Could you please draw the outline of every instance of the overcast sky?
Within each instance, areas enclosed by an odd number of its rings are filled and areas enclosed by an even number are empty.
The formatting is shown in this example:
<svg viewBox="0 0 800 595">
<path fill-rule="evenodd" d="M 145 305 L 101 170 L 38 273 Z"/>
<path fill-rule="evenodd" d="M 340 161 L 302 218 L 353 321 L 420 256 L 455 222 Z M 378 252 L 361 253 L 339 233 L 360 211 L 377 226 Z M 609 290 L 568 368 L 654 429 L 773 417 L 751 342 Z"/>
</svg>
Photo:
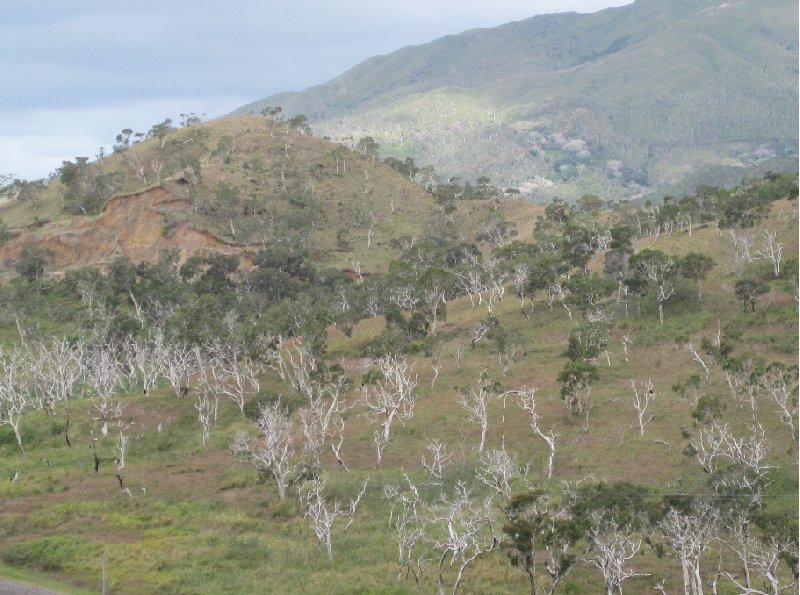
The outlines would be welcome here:
<svg viewBox="0 0 800 595">
<path fill-rule="evenodd" d="M 628 4 L 633 0 L 404 0 L 398 3 L 375 0 L 132 0 L 121 2 L 111 0 L 12 0 L 0 2 L 0 67 L 6 78 L 0 98 L 0 173 L 30 179 L 48 176 L 63 160 L 81 156 L 93 157 L 101 146 L 109 150 L 121 128 L 146 132 L 152 124 L 188 111 L 214 118 L 244 104 L 283 91 L 295 91 L 327 81 L 369 57 L 478 27 L 491 27 L 545 13 L 572 11 L 590 13 L 607 7 Z"/>
</svg>

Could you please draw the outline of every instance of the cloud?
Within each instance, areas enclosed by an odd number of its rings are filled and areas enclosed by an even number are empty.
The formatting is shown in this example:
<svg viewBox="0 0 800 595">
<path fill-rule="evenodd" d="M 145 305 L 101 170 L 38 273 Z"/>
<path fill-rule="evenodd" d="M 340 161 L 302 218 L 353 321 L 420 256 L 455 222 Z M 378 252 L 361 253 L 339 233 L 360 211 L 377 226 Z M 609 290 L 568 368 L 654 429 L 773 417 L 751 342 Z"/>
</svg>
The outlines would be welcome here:
<svg viewBox="0 0 800 595">
<path fill-rule="evenodd" d="M 369 57 L 477 27 L 489 27 L 543 13 L 570 10 L 592 12 L 606 6 L 627 4 L 630 0 L 408 0 L 397 4 L 362 0 L 267 2 L 260 0 L 196 0 L 192 3 L 139 0 L 124 3 L 95 0 L 38 0 L 34 2 L 0 3 L 0 66 L 6 78 L 0 101 L 0 170 L 27 176 L 44 176 L 66 158 L 94 153 L 100 145 L 108 146 L 123 127 L 143 128 L 185 110 L 220 115 L 258 98 L 326 82 Z"/>
<path fill-rule="evenodd" d="M 16 177 L 26 179 L 42 178 L 52 173 L 66 160 L 73 160 L 78 156 L 94 158 L 101 146 L 109 153 L 116 136 L 124 127 L 146 133 L 152 125 L 169 118 L 178 123 L 180 113 L 194 112 L 206 119 L 223 115 L 246 102 L 247 97 L 218 95 L 217 96 L 172 98 L 132 101 L 85 107 L 49 109 L 21 109 L 0 114 L 0 174 L 12 174 Z"/>
</svg>

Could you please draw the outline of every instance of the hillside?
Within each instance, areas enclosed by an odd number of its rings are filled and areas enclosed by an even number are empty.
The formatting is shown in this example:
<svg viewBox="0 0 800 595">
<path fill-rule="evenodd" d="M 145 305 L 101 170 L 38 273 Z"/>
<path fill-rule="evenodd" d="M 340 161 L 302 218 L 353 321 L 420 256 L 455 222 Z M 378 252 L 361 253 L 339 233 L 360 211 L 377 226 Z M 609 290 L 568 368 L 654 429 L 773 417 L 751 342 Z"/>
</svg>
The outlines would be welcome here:
<svg viewBox="0 0 800 595">
<path fill-rule="evenodd" d="M 400 173 L 370 155 L 313 136 L 286 123 L 259 116 L 236 116 L 171 129 L 93 161 L 77 159 L 46 183 L 23 182 L 23 188 L 8 186 L 6 195 L 17 197 L 0 202 L 0 220 L 5 224 L 7 239 L 0 247 L 0 272 L 10 273 L 25 246 L 33 244 L 48 252 L 48 271 L 95 265 L 105 269 L 115 258 L 125 256 L 134 262 L 155 262 L 163 250 L 176 250 L 181 263 L 192 255 L 207 256 L 214 252 L 249 255 L 264 247 L 280 245 L 289 250 L 309 252 L 319 264 L 344 269 L 359 263 L 365 272 L 383 271 L 398 253 L 398 238 L 418 239 L 435 227 L 438 208 L 432 195 Z M 455 233 L 466 236 L 488 216 L 492 206 L 475 201 L 473 220 L 457 216 Z M 521 203 L 510 211 L 519 223 L 527 220 L 538 209 Z"/>
<path fill-rule="evenodd" d="M 616 199 L 688 191 L 702 181 L 718 184 L 736 182 L 749 167 L 755 172 L 797 166 L 798 11 L 796 3 L 785 0 L 767 3 L 750 0 L 722 4 L 714 0 L 638 0 L 632 4 L 587 15 L 572 13 L 539 16 L 495 28 L 470 31 L 368 60 L 326 84 L 295 93 L 277 95 L 241 107 L 238 113 L 257 112 L 267 106 L 281 106 L 287 115 L 305 114 L 315 131 L 342 140 L 373 136 L 385 154 L 433 165 L 444 179 L 453 175 L 468 179 L 487 174 L 498 185 L 517 187 L 532 197 L 546 200 L 554 195 L 575 199 L 589 191 Z"/>
<path fill-rule="evenodd" d="M 557 593 L 598 592 L 605 581 L 592 560 L 601 560 L 605 536 L 626 548 L 627 592 L 680 591 L 685 578 L 668 520 L 707 523 L 698 575 L 721 593 L 735 593 L 741 576 L 737 554 L 721 538 L 773 559 L 770 567 L 751 563 L 752 587 L 768 589 L 770 571 L 780 589 L 793 585 L 797 548 L 797 178 L 790 174 L 773 174 L 729 189 L 707 189 L 677 210 L 669 200 L 651 210 L 622 204 L 609 211 L 589 198 L 574 210 L 557 200 L 540 209 L 517 201 L 457 203 L 449 215 L 478 240 L 442 233 L 407 242 L 380 273 L 356 282 L 326 273 L 323 264 L 271 247 L 256 258 L 254 272 L 223 269 L 224 258 L 192 271 L 166 258 L 140 267 L 114 265 L 106 276 L 78 268 L 59 283 L 29 274 L 0 285 L 0 420 L 0 511 L 0 573 L 10 567 L 19 578 L 57 580 L 65 592 L 98 591 L 104 566 L 110 592 L 429 593 L 443 582 L 447 592 L 515 593 L 532 589 L 519 561 L 530 528 L 538 588 L 550 587 L 545 545 L 563 547 Z M 391 392 L 389 361 L 400 362 L 414 402 L 401 404 L 392 419 L 377 412 L 376 396 Z M 518 221 L 515 238 L 489 233 L 478 215 L 489 213 L 495 223 Z M 763 255 L 770 233 L 783 251 L 779 269 Z M 64 379 L 77 363 L 81 372 L 65 392 L 47 382 L 54 375 Z M 464 406 L 485 395 L 485 426 Z M 126 200 L 147 199 L 156 210 L 165 191 L 158 188 Z M 692 253 L 708 258 L 703 275 L 685 266 Z M 16 409 L 7 394 L 32 397 Z M 637 415 L 635 390 L 648 406 Z M 314 517 L 333 522 L 327 535 Z M 45 356 L 59 352 L 63 368 Z M 466 534 L 465 547 L 449 540 Z M 567 378 L 578 369 L 582 383 Z"/>
</svg>

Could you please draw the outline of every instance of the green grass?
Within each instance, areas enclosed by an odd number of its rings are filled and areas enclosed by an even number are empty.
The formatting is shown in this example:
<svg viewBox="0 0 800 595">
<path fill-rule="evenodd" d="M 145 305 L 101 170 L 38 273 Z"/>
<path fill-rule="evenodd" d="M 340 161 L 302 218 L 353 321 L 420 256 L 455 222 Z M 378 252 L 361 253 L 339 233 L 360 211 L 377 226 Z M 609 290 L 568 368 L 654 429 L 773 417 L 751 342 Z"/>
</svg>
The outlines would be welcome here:
<svg viewBox="0 0 800 595">
<path fill-rule="evenodd" d="M 420 588 L 411 581 L 397 582 L 396 548 L 381 487 L 401 483 L 404 472 L 419 484 L 426 477 L 420 461 L 428 438 L 445 440 L 454 458 L 443 487 L 423 490 L 428 503 L 475 473 L 478 430 L 457 402 L 457 386 L 472 386 L 481 368 L 508 387 L 537 386 L 537 409 L 543 429 L 559 432 L 552 483 L 544 480 L 547 450 L 511 399 L 491 403 L 487 450 L 504 444 L 520 461 L 530 462 L 530 480 L 557 494 L 565 480 L 628 480 L 648 486 L 654 498 L 704 486 L 697 462 L 680 453 L 685 444 L 680 428 L 692 429 L 694 403 L 670 390 L 673 384 L 701 371 L 675 339 L 686 335 L 696 342 L 716 334 L 718 319 L 724 331 L 739 336 L 735 356 L 748 350 L 767 360 L 793 361 L 785 328 L 797 329 L 793 298 L 782 289 L 784 281 L 773 282 L 773 301 L 754 315 L 744 313 L 728 289 L 735 279 L 720 265 L 710 272 L 703 309 L 693 306 L 691 286 L 666 305 L 662 328 L 653 303 L 644 300 L 641 315 L 617 311 L 609 348 L 613 366 L 598 361 L 600 379 L 593 388 L 588 434 L 561 402 L 556 377 L 567 359 L 563 355 L 573 323 L 558 305 L 551 311 L 540 299 L 526 320 L 511 295 L 498 304 L 495 313 L 502 325 L 519 331 L 526 351 L 504 378 L 486 340 L 470 348 L 469 332 L 486 314 L 465 297 L 448 303 L 448 314 L 440 332 L 444 364 L 433 391 L 431 366 L 423 348 L 413 355 L 420 397 L 413 418 L 395 427 L 380 470 L 374 469 L 373 426 L 356 406 L 347 413 L 343 458 L 353 472 L 337 471 L 329 452 L 322 457 L 330 476 L 328 494 L 346 504 L 368 477 L 368 489 L 353 525 L 345 534 L 342 524 L 333 529 L 334 560 L 329 561 L 303 518 L 295 495 L 279 502 L 274 485 L 248 466 L 234 463 L 227 450 L 236 430 L 255 428 L 230 401 L 224 401 L 208 447 L 203 450 L 192 398 L 176 398 L 166 385 L 149 394 L 119 395 L 135 423 L 122 477 L 132 496 L 122 493 L 114 476 L 114 431 L 98 442 L 101 470 L 95 475 L 89 450 L 91 401 L 76 399 L 71 403 L 71 449 L 63 441 L 64 414 L 49 418 L 40 410 L 25 416 L 22 426 L 27 455 L 20 456 L 8 427 L 0 428 L 0 574 L 15 568 L 15 575 L 42 585 L 52 576 L 79 589 L 98 590 L 102 563 L 105 558 L 110 592 L 222 593 L 226 592 L 427 593 L 435 590 L 435 572 L 424 573 Z M 797 515 L 796 445 L 769 403 L 761 401 L 758 414 L 770 441 L 769 461 L 776 465 L 766 499 L 769 510 L 791 517 Z M 526 589 L 525 574 L 509 565 L 502 552 L 494 552 L 467 569 L 465 592 L 517 593 Z M 342 359 L 357 388 L 362 372 L 361 347 L 384 328 L 381 318 L 356 324 L 350 339 L 331 328 L 328 343 L 333 359 Z M 715 367 L 710 383 L 701 385 L 700 392 L 717 397 L 727 406 L 724 416 L 737 436 L 744 435 L 753 417 L 731 394 L 721 370 Z M 662 236 L 654 246 L 673 254 L 705 247 L 721 264 L 726 249 L 712 226 L 692 235 Z M 653 378 L 657 395 L 651 410 L 654 418 L 640 437 L 630 396 L 629 380 Z M 636 568 L 666 579 L 669 592 L 681 589 L 680 569 L 672 558 L 660 559 L 648 549 L 636 559 Z M 596 592 L 599 574 L 587 565 L 580 565 L 564 585 L 564 593 Z M 287 392 L 289 388 L 270 372 L 261 380 L 264 392 Z M 642 578 L 625 584 L 630 592 L 647 591 L 654 581 Z M 633 339 L 628 363 L 623 360 L 622 337 L 625 333 Z M 796 232 L 784 227 L 786 245 L 796 254 Z M 460 368 L 453 355 L 456 345 L 466 346 Z M 704 573 L 715 566 L 715 551 L 704 560 Z M 347 398 L 352 405 L 358 396 L 355 389 Z"/>
</svg>

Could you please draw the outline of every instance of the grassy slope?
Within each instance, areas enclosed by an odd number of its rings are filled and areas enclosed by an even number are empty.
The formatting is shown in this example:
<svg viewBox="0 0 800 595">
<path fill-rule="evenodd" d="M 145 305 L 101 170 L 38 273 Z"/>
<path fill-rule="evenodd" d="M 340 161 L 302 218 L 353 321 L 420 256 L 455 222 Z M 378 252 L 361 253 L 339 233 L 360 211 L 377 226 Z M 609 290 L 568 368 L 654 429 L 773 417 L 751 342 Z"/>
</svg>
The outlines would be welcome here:
<svg viewBox="0 0 800 595">
<path fill-rule="evenodd" d="M 419 461 L 427 438 L 440 437 L 456 456 L 446 481 L 468 477 L 474 463 L 469 451 L 477 442 L 477 428 L 467 422 L 452 387 L 472 384 L 483 366 L 497 379 L 500 370 L 485 344 L 467 349 L 460 370 L 451 355 L 455 344 L 468 344 L 468 332 L 485 314 L 465 298 L 448 303 L 448 320 L 442 332 L 445 366 L 433 392 L 429 358 L 415 356 L 420 396 L 415 417 L 399 428 L 386 452 L 384 471 L 372 470 L 371 425 L 353 409 L 346 429 L 344 456 L 353 473 L 333 472 L 331 488 L 342 500 L 348 499 L 367 475 L 371 486 L 354 525 L 346 534 L 334 529 L 334 560 L 329 563 L 300 516 L 295 500 L 280 503 L 271 484 L 261 484 L 254 470 L 231 462 L 226 448 L 236 430 L 250 427 L 232 403 L 224 403 L 208 449 L 202 450 L 192 399 L 175 399 L 165 388 L 150 396 L 123 396 L 136 426 L 123 474 L 134 496 L 121 495 L 113 475 L 111 436 L 98 444 L 103 466 L 95 476 L 88 450 L 89 402 L 77 401 L 72 405 L 73 449 L 63 446 L 63 417 L 47 418 L 40 412 L 27 416 L 22 429 L 29 450 L 23 459 L 16 454 L 10 429 L 0 428 L 0 478 L 20 473 L 18 482 L 0 484 L 0 555 L 8 564 L 25 566 L 85 588 L 99 588 L 101 559 L 107 559 L 111 593 L 166 592 L 185 593 L 230 592 L 430 592 L 434 587 L 434 572 L 426 574 L 421 587 L 395 581 L 395 554 L 381 484 L 400 481 L 401 468 L 421 480 Z M 676 254 L 702 249 L 718 262 L 706 284 L 706 305 L 699 311 L 691 300 L 667 304 L 665 326 L 660 328 L 652 304 L 645 304 L 642 317 L 618 317 L 611 344 L 613 368 L 602 367 L 592 398 L 591 428 L 586 435 L 557 398 L 555 377 L 565 362 L 562 353 L 571 325 L 564 311 L 537 302 L 532 318 L 525 320 L 509 295 L 495 311 L 503 324 L 516 328 L 525 336 L 527 352 L 503 381 L 510 386 L 537 386 L 543 426 L 555 426 L 560 435 L 555 463 L 555 482 L 587 478 L 643 482 L 660 493 L 673 493 L 698 481 L 698 464 L 682 455 L 681 426 L 690 426 L 692 405 L 669 390 L 673 382 L 699 370 L 688 354 L 677 348 L 674 337 L 687 334 L 696 340 L 735 320 L 745 331 L 735 354 L 748 350 L 769 360 L 796 361 L 796 305 L 779 280 L 772 283 L 771 303 L 754 314 L 744 314 L 729 289 L 736 278 L 725 272 L 727 246 L 713 225 L 693 233 L 659 238 L 654 247 Z M 768 404 L 762 404 L 759 416 L 768 432 L 776 482 L 770 490 L 769 506 L 797 516 L 796 447 Z M 510 402 L 502 424 L 502 403 L 493 403 L 487 447 L 498 447 L 504 434 L 507 448 L 531 463 L 531 477 L 541 480 L 547 453 Z M 526 588 L 524 577 L 497 553 L 481 560 L 466 573 L 465 592 L 518 593 Z M 360 346 L 383 328 L 381 319 L 359 323 L 349 340 L 332 328 L 329 343 L 334 356 L 343 358 L 352 378 L 357 379 L 361 371 Z M 655 417 L 643 437 L 628 428 L 636 421 L 627 385 L 630 378 L 653 378 L 656 388 Z M 727 402 L 726 419 L 740 435 L 751 417 L 732 400 L 720 370 L 716 370 L 711 383 L 702 390 Z M 797 225 L 788 215 L 789 204 L 778 202 L 766 226 L 778 229 L 790 255 L 797 255 Z M 680 570 L 671 559 L 657 560 L 651 553 L 637 559 L 639 566 L 667 579 L 667 591 L 680 589 Z M 581 593 L 596 589 L 598 575 L 584 565 L 575 572 L 563 592 Z M 635 343 L 629 364 L 622 361 L 621 334 L 629 334 Z M 626 588 L 638 592 L 650 589 L 652 579 L 634 579 Z M 264 378 L 267 388 L 287 391 L 276 377 Z"/>
</svg>

